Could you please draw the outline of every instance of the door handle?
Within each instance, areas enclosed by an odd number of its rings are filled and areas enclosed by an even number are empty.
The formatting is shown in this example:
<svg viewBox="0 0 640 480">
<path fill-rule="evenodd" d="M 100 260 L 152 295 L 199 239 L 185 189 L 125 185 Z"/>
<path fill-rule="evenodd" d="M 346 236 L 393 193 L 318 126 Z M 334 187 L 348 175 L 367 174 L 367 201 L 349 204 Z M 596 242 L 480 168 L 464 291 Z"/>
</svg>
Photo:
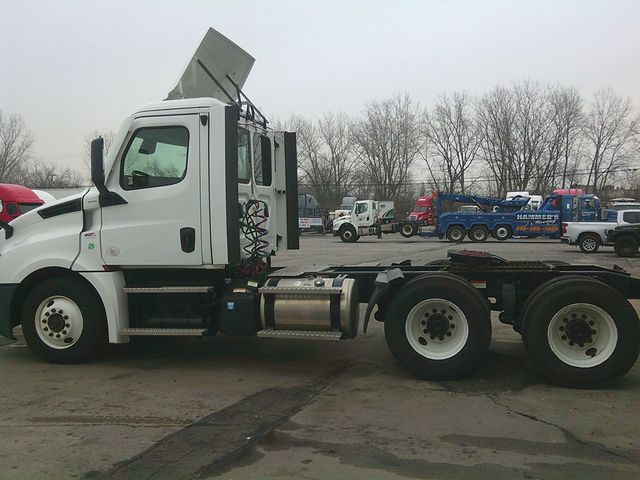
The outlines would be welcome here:
<svg viewBox="0 0 640 480">
<path fill-rule="evenodd" d="M 180 229 L 180 240 L 182 251 L 186 253 L 192 253 L 195 249 L 195 241 L 196 237 L 195 233 L 195 229 L 191 227 L 184 227 Z"/>
</svg>

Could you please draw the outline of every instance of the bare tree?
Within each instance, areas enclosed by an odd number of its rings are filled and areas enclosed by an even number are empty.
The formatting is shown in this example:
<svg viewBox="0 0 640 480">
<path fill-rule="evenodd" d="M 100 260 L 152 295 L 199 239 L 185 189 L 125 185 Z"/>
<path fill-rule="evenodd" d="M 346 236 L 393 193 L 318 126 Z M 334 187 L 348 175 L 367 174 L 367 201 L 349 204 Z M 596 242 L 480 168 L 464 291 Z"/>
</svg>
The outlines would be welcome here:
<svg viewBox="0 0 640 480">
<path fill-rule="evenodd" d="M 590 148 L 590 157 L 589 174 L 587 184 L 591 186 L 596 195 L 612 178 L 618 170 L 626 166 L 632 154 L 632 149 L 638 134 L 638 127 L 640 119 L 634 112 L 630 99 L 617 96 L 610 88 L 597 92 L 587 114 L 583 132 Z"/>
<path fill-rule="evenodd" d="M 354 154 L 353 142 L 350 132 L 350 123 L 346 115 L 327 113 L 316 123 L 304 119 L 300 117 L 293 117 L 289 123 L 290 127 L 297 132 L 299 168 L 302 172 L 301 181 L 306 184 L 321 206 L 337 207 L 343 197 L 349 194 L 353 186 L 356 158 Z"/>
<path fill-rule="evenodd" d="M 104 152 L 105 158 L 112 146 L 116 136 L 115 132 L 111 130 L 99 130 L 97 129 L 88 134 L 85 137 L 84 147 L 85 153 L 84 164 L 88 169 L 90 168 L 91 154 L 91 144 L 92 140 L 98 137 L 102 137 L 104 140 Z"/>
<path fill-rule="evenodd" d="M 480 144 L 470 99 L 466 93 L 454 93 L 451 98 L 444 94 L 439 98 L 431 114 L 426 116 L 425 126 L 427 143 L 422 153 L 433 180 L 440 190 L 453 193 L 459 187 L 460 192 L 465 193 L 465 175 L 474 162 Z M 434 161 L 429 163 L 427 155 L 429 151 L 434 152 Z"/>
<path fill-rule="evenodd" d="M 356 150 L 361 159 L 362 167 L 371 185 L 376 198 L 399 200 L 402 196 L 403 190 L 410 181 L 410 169 L 419 153 L 423 142 L 422 129 L 420 123 L 420 107 L 407 94 L 379 102 L 375 101 L 368 104 L 363 113 L 363 118 L 355 123 L 352 129 Z"/>
<path fill-rule="evenodd" d="M 58 188 L 72 188 L 82 186 L 81 176 L 77 172 L 69 168 L 63 168 L 53 163 L 42 162 L 38 162 L 29 167 L 21 183 L 31 188 L 39 189 Z"/>
<path fill-rule="evenodd" d="M 12 113 L 5 117 L 0 110 L 0 183 L 18 183 L 24 172 L 27 168 L 27 163 L 30 159 L 30 154 L 34 141 L 31 135 L 28 131 L 21 116 Z"/>
</svg>

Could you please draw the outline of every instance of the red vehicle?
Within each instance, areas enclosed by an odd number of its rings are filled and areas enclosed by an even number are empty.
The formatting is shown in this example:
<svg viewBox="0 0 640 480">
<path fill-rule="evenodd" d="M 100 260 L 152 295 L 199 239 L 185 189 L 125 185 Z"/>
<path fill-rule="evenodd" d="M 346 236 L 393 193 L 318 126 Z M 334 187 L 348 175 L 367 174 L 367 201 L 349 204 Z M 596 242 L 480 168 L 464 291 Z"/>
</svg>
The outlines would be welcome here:
<svg viewBox="0 0 640 480">
<path fill-rule="evenodd" d="M 0 184 L 0 220 L 8 223 L 19 216 L 44 204 L 44 202 L 30 189 L 24 186 L 9 184 Z"/>
<path fill-rule="evenodd" d="M 409 214 L 407 220 L 416 221 L 420 222 L 424 225 L 434 225 L 433 196 L 425 196 L 417 198 L 415 205 L 412 210 Z"/>
<path fill-rule="evenodd" d="M 564 195 L 576 195 L 580 196 L 584 195 L 584 193 L 583 189 L 575 188 L 569 188 L 567 189 L 557 189 L 553 190 L 554 195 L 555 194 Z"/>
</svg>

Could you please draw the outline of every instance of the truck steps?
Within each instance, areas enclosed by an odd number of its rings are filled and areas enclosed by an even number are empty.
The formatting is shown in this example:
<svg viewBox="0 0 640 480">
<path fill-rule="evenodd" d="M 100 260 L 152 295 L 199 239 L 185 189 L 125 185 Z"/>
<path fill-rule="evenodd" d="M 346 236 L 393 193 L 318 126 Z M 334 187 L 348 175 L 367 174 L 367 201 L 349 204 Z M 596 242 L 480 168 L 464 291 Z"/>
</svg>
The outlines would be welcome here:
<svg viewBox="0 0 640 480">
<path fill-rule="evenodd" d="M 126 328 L 118 331 L 119 335 L 138 336 L 203 336 L 207 331 L 207 329 L 199 328 Z"/>
<path fill-rule="evenodd" d="M 175 293 L 210 293 L 214 291 L 214 286 L 162 286 L 160 287 L 124 287 L 124 292 L 130 294 L 152 294 Z"/>
<path fill-rule="evenodd" d="M 257 336 L 261 338 L 271 338 L 294 339 L 316 340 L 331 341 L 339 341 L 342 336 L 342 332 L 326 331 L 307 331 L 283 330 L 265 329 L 257 332 Z"/>
</svg>

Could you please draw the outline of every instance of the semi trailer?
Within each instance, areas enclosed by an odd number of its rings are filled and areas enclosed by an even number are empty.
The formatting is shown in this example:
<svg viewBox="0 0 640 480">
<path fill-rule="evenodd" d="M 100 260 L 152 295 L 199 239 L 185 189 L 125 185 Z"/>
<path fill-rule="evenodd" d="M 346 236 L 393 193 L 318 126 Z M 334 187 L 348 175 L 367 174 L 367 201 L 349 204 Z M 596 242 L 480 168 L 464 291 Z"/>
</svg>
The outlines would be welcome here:
<svg viewBox="0 0 640 480">
<path fill-rule="evenodd" d="M 537 261 L 509 261 L 483 252 L 451 251 L 447 259 L 422 266 L 407 262 L 374 266 L 337 266 L 285 274 L 271 266 L 271 257 L 279 251 L 298 249 L 296 133 L 272 130 L 241 89 L 254 59 L 230 41 L 210 29 L 169 100 L 139 107 L 125 120 L 105 158 L 101 137 L 91 143 L 91 188 L 0 225 L 0 334 L 11 338 L 19 325 L 30 349 L 43 360 L 58 363 L 77 363 L 93 358 L 105 343 L 124 343 L 136 336 L 255 336 L 266 339 L 344 341 L 367 331 L 370 320 L 383 322 L 387 345 L 397 361 L 418 378 L 441 380 L 463 377 L 478 368 L 487 354 L 492 333 L 491 311 L 521 334 L 531 361 L 554 382 L 575 387 L 599 387 L 625 374 L 637 360 L 640 341 L 640 322 L 629 300 L 640 298 L 640 281 L 621 269 Z"/>
</svg>

